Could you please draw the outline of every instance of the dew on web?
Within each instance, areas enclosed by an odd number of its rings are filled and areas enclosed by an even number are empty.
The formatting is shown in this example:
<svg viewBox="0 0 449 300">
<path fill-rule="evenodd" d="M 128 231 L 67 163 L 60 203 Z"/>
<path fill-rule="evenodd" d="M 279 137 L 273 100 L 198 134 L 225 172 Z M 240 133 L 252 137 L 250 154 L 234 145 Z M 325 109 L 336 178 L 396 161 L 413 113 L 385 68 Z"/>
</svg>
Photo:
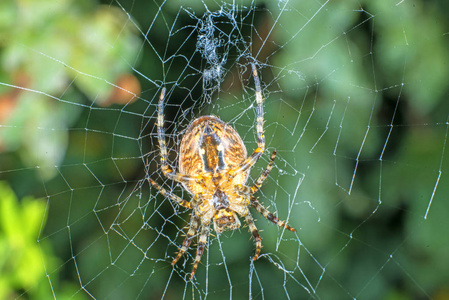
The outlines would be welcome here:
<svg viewBox="0 0 449 300">
<path fill-rule="evenodd" d="M 416 1 L 334 1 L 277 1 L 261 3 L 252 1 L 207 1 L 161 2 L 116 0 L 104 5 L 65 1 L 50 5 L 46 0 L 1 5 L 5 15 L 0 22 L 0 180 L 0 252 L 4 254 L 5 284 L 0 284 L 0 298 L 151 299 L 291 299 L 328 299 L 445 298 L 449 273 L 444 263 L 449 259 L 447 185 L 448 158 L 449 107 L 446 100 L 449 57 L 447 49 L 448 23 L 443 13 L 445 4 L 435 1 L 426 6 Z M 247 225 L 218 235 L 212 227 L 208 242 L 193 281 L 190 277 L 199 235 L 195 235 L 189 248 L 175 265 L 171 264 L 188 231 L 191 211 L 171 200 L 148 182 L 152 179 L 169 193 L 191 202 L 192 194 L 162 174 L 157 133 L 157 106 L 162 88 L 166 88 L 164 114 L 169 166 L 178 171 L 179 146 L 189 123 L 199 116 L 213 114 L 230 125 L 239 133 L 250 155 L 257 147 L 256 102 L 251 63 L 256 63 L 264 98 L 265 152 L 251 170 L 247 185 L 251 186 L 266 167 L 274 150 L 278 152 L 271 172 L 255 196 L 270 211 L 296 229 L 296 234 L 273 224 L 251 209 L 263 246 L 259 259 L 252 261 L 256 246 Z"/>
</svg>

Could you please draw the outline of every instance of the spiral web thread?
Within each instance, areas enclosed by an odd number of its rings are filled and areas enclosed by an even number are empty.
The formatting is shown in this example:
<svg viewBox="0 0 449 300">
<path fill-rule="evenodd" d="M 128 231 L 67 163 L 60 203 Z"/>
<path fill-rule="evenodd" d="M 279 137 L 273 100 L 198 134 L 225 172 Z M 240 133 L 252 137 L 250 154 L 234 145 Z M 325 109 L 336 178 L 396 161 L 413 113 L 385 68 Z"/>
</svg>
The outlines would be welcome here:
<svg viewBox="0 0 449 300">
<path fill-rule="evenodd" d="M 56 242 L 69 250 L 55 267 L 45 260 L 47 283 L 58 299 L 55 274 L 64 269 L 80 286 L 73 295 L 96 298 L 159 299 L 223 299 L 322 298 L 355 299 L 383 295 L 378 287 L 389 286 L 383 272 L 392 268 L 403 286 L 425 298 L 431 298 L 434 291 L 403 256 L 425 240 L 425 230 L 431 222 L 444 227 L 444 220 L 432 214 L 441 208 L 444 200 L 449 110 L 446 104 L 437 118 L 410 119 L 402 113 L 409 105 L 408 89 L 419 82 L 409 81 L 410 56 L 398 57 L 401 68 L 389 78 L 380 78 L 379 61 L 399 48 L 402 54 L 412 52 L 419 46 L 408 40 L 408 28 L 390 28 L 399 33 L 391 46 L 377 47 L 376 28 L 386 26 L 385 15 L 400 15 L 410 5 L 405 1 L 383 8 L 364 9 L 358 1 L 347 4 L 334 4 L 328 1 L 298 4 L 289 0 L 263 5 L 253 2 L 185 5 L 174 9 L 164 2 L 148 12 L 147 23 L 139 24 L 132 15 L 139 14 L 138 4 L 118 0 L 110 4 L 127 17 L 126 25 L 137 31 L 141 41 L 139 57 L 127 62 L 144 87 L 138 99 L 126 105 L 106 107 L 93 103 L 74 101 L 64 93 L 58 95 L 6 82 L 0 84 L 27 93 L 45 96 L 47 101 L 64 108 L 79 110 L 79 120 L 69 131 L 68 152 L 72 147 L 83 150 L 75 158 L 55 166 L 39 165 L 17 169 L 0 169 L 0 175 L 37 173 L 50 168 L 55 174 L 52 180 L 40 179 L 49 218 L 41 229 L 37 243 Z M 190 213 L 165 197 L 149 184 L 148 178 L 155 180 L 167 190 L 189 201 L 192 197 L 179 185 L 165 178 L 161 173 L 156 125 L 158 100 L 162 87 L 166 87 L 165 128 L 171 166 L 177 169 L 177 149 L 187 125 L 197 116 L 213 113 L 237 129 L 251 154 L 256 147 L 254 82 L 249 71 L 251 62 L 257 63 L 265 101 L 265 120 L 266 152 L 252 170 L 248 184 L 253 183 L 266 166 L 274 148 L 278 153 L 273 170 L 257 195 L 259 201 L 298 230 L 295 234 L 278 228 L 253 211 L 263 242 L 261 258 L 252 262 L 255 247 L 247 227 L 220 235 L 212 233 L 194 281 L 189 280 L 196 241 L 174 267 L 170 264 L 182 243 Z M 68 89 L 85 79 L 116 87 L 107 79 L 88 73 L 39 49 L 26 49 L 35 59 L 49 61 L 57 68 L 68 68 L 76 74 Z M 380 241 L 384 232 L 376 232 L 379 222 L 393 213 L 398 213 L 410 229 L 392 241 Z M 349 19 L 338 27 L 326 27 L 324 23 L 342 11 Z M 422 133 L 434 136 L 433 151 L 422 154 Z M 41 135 L 50 136 L 60 128 L 38 126 Z M 362 273 L 350 260 L 372 262 Z M 154 65 L 155 73 L 143 73 L 141 62 Z M 413 193 L 420 193 L 420 198 L 411 204 L 407 199 Z M 0 123 L 0 130 L 6 131 L 18 128 Z M 355 78 L 353 74 L 363 69 L 364 78 Z M 315 34 L 316 42 L 305 42 Z M 107 150 L 96 155 L 97 147 Z M 102 119 L 115 120 L 105 124 Z"/>
</svg>

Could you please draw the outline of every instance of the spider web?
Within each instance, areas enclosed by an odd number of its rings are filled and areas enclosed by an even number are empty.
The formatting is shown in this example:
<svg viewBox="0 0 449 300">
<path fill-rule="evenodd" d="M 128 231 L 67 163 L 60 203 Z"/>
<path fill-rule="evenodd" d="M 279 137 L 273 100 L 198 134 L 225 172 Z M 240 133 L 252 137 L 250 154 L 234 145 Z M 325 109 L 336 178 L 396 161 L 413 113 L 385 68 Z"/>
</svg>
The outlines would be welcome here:
<svg viewBox="0 0 449 300">
<path fill-rule="evenodd" d="M 111 52 L 119 49 L 127 53 L 117 55 L 122 70 L 128 70 L 141 84 L 140 90 L 119 83 L 105 72 L 73 61 L 65 56 L 59 44 L 15 45 L 39 65 L 50 65 L 54 77 L 41 79 L 47 83 L 67 71 L 72 75 L 61 82 L 57 91 L 0 77 L 1 88 L 15 91 L 44 104 L 44 113 L 33 111 L 34 121 L 14 122 L 0 117 L 0 134 L 3 150 L 0 176 L 9 181 L 18 194 L 32 194 L 45 200 L 46 212 L 37 241 L 42 253 L 45 278 L 21 293 L 25 295 L 36 289 L 48 289 L 56 299 L 64 282 L 74 284 L 70 297 L 105 299 L 274 299 L 373 299 L 398 298 L 435 299 L 449 292 L 443 285 L 449 281 L 448 262 L 447 150 L 449 108 L 446 100 L 447 56 L 447 28 L 429 25 L 434 17 L 447 26 L 435 3 L 426 8 L 419 1 L 322 1 L 224 2 L 195 1 L 152 3 L 118 0 L 107 4 L 101 9 L 113 9 L 120 19 L 111 40 L 99 40 L 96 44 Z M 252 262 L 255 246 L 247 227 L 217 235 L 213 231 L 194 280 L 189 280 L 196 242 L 174 267 L 171 263 L 182 243 L 190 213 L 164 197 L 148 183 L 148 177 L 187 201 L 192 198 L 181 186 L 165 178 L 161 173 L 156 124 L 158 100 L 162 87 L 166 87 L 165 126 L 170 164 L 177 168 L 177 151 L 185 129 L 192 120 L 201 115 L 214 114 L 238 130 L 250 154 L 257 146 L 255 132 L 255 91 L 250 69 L 250 62 L 256 62 L 264 95 L 266 151 L 251 171 L 248 184 L 254 182 L 267 165 L 272 151 L 278 151 L 274 167 L 257 195 L 259 201 L 296 229 L 296 234 L 277 227 L 252 210 L 263 241 L 261 257 Z M 111 90 L 121 91 L 128 95 L 128 100 L 118 104 L 106 99 Z M 6 143 L 11 136 L 23 135 L 38 145 L 27 150 L 24 142 Z M 49 261 L 44 254 L 51 247 L 58 261 Z"/>
</svg>

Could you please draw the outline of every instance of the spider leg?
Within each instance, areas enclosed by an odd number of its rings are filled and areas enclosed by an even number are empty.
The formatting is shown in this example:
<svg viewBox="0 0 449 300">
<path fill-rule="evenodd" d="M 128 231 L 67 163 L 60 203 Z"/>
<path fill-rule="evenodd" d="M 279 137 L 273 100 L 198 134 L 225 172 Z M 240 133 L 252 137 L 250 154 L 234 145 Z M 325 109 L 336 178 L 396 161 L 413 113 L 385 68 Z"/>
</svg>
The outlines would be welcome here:
<svg viewBox="0 0 449 300">
<path fill-rule="evenodd" d="M 274 215 L 261 204 L 258 201 L 252 194 L 251 197 L 251 205 L 268 220 L 272 222 L 280 227 L 283 227 L 293 232 L 296 232 L 296 229 L 293 228 L 285 223 L 285 221 L 282 221 Z"/>
<path fill-rule="evenodd" d="M 253 218 L 249 212 L 245 217 L 245 220 L 248 225 L 250 231 L 255 241 L 256 247 L 255 256 L 254 254 L 253 260 L 257 260 L 260 254 L 262 246 L 261 238 L 259 234 L 256 226 L 254 222 Z"/>
<path fill-rule="evenodd" d="M 210 231 L 209 225 L 202 225 L 197 248 L 197 251 L 192 271 L 191 275 L 190 280 L 193 280 L 195 274 L 199 263 L 203 254 L 205 247 L 207 243 L 207 239 L 209 235 L 209 229 Z"/>
<path fill-rule="evenodd" d="M 265 146 L 265 138 L 263 132 L 263 125 L 264 121 L 263 114 L 264 116 L 263 105 L 263 99 L 260 82 L 255 64 L 253 62 L 251 65 L 255 84 L 256 94 L 255 92 L 257 106 L 256 109 L 256 126 L 257 136 L 258 148 L 254 151 L 253 156 L 255 152 L 256 153 L 263 153 Z"/>
<path fill-rule="evenodd" d="M 269 162 L 266 168 L 259 177 L 251 188 L 251 194 L 253 194 L 257 192 L 271 171 L 271 170 L 273 166 L 274 160 L 276 156 L 276 150 L 274 150 L 272 154 Z"/>
<path fill-rule="evenodd" d="M 185 174 L 179 173 L 175 173 L 173 169 L 169 166 L 168 161 L 168 154 L 166 142 L 165 138 L 164 121 L 164 104 L 166 88 L 163 86 L 160 96 L 158 106 L 157 128 L 158 144 L 159 142 L 160 152 L 161 168 L 164 175 L 168 178 L 176 181 L 182 183 L 188 181 L 195 181 L 198 179 Z"/>
<path fill-rule="evenodd" d="M 182 244 L 182 246 L 174 260 L 173 259 L 172 263 L 170 264 L 175 265 L 177 262 L 188 249 L 191 243 L 192 239 L 196 233 L 198 228 L 199 222 L 199 218 L 193 210 L 191 217 L 189 229 L 184 240 Z"/>
<path fill-rule="evenodd" d="M 232 179 L 236 174 L 244 172 L 253 166 L 261 156 L 265 149 L 265 139 L 263 127 L 264 119 L 263 103 L 264 99 L 262 94 L 260 82 L 255 64 L 251 63 L 252 70 L 253 76 L 255 83 L 255 87 L 256 105 L 256 127 L 257 139 L 258 147 L 254 151 L 239 167 L 234 170 L 229 171 Z"/>
<path fill-rule="evenodd" d="M 153 186 L 160 191 L 161 194 L 166 197 L 173 201 L 177 202 L 180 206 L 190 209 L 192 209 L 192 203 L 183 199 L 178 196 L 174 195 L 172 192 L 168 191 L 162 187 L 160 185 L 150 178 L 148 179 Z"/>
</svg>

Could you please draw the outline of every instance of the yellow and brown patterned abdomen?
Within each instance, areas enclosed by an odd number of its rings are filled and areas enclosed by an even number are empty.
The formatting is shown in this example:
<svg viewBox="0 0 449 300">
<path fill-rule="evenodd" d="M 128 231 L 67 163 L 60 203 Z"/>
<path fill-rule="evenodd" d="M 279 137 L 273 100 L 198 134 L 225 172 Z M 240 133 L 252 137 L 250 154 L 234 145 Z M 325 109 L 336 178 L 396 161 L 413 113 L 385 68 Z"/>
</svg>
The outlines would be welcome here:
<svg viewBox="0 0 449 300">
<path fill-rule="evenodd" d="M 204 192 L 204 188 L 210 190 L 214 190 L 217 186 L 212 183 L 215 182 L 219 183 L 222 180 L 212 180 L 215 177 L 227 176 L 227 172 L 232 169 L 239 167 L 247 157 L 247 150 L 241 138 L 235 129 L 218 118 L 214 116 L 203 116 L 194 120 L 188 127 L 182 139 L 180 147 L 179 168 L 180 172 L 190 176 L 203 176 L 205 180 L 210 182 L 200 190 L 196 183 L 189 183 L 184 186 L 193 194 Z M 234 178 L 233 182 L 236 183 L 244 184 L 248 176 L 248 172 L 243 172 L 238 178 Z"/>
</svg>

